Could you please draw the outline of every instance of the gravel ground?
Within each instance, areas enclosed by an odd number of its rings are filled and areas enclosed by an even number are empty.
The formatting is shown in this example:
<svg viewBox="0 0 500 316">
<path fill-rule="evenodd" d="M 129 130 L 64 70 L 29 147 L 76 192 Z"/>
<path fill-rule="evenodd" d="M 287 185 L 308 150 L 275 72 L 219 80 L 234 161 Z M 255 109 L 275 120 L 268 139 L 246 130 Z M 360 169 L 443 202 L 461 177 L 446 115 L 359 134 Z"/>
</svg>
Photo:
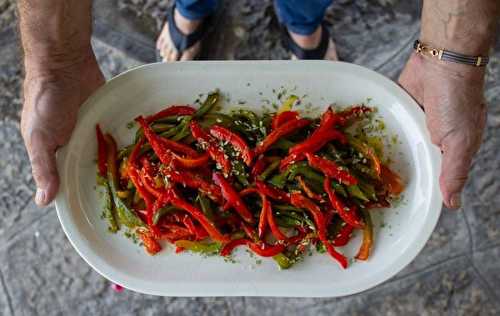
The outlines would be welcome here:
<svg viewBox="0 0 500 316">
<path fill-rule="evenodd" d="M 499 156 L 500 140 L 500 39 L 488 70 L 486 95 L 489 115 L 483 144 L 476 158 L 466 187 L 462 209 L 457 212 L 444 210 L 437 227 L 421 254 L 404 270 L 383 284 L 362 294 L 339 299 L 226 298 L 166 298 L 143 295 L 128 291 L 117 293 L 111 289 L 111 284 L 90 268 L 71 247 L 60 226 L 53 205 L 40 210 L 33 203 L 34 183 L 19 131 L 20 92 L 22 73 L 15 31 L 14 0 L 0 0 L 0 138 L 4 140 L 0 144 L 0 263 L 0 315 L 296 315 L 500 315 L 500 309 L 500 203 Z M 395 79 L 403 66 L 419 28 L 419 2 L 398 0 L 336 0 L 326 16 L 342 59 L 369 67 Z M 154 61 L 154 40 L 161 26 L 168 1 L 138 0 L 95 0 L 94 5 L 95 24 L 93 44 L 102 69 L 108 78 L 137 65 Z M 267 0 L 226 0 L 220 25 L 207 54 L 210 59 L 278 59 L 289 58 L 279 39 L 279 26 L 272 8 L 272 2 Z"/>
</svg>

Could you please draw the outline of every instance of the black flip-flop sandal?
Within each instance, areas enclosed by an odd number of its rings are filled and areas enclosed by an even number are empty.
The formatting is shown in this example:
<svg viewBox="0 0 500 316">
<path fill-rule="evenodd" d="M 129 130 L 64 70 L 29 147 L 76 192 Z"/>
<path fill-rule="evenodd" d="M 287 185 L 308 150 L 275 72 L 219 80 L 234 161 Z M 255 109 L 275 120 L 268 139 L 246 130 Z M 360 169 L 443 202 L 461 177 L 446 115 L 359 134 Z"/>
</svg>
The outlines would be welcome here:
<svg viewBox="0 0 500 316">
<path fill-rule="evenodd" d="M 317 48 L 311 49 L 305 49 L 299 46 L 291 37 L 285 25 L 281 26 L 285 46 L 299 59 L 312 60 L 322 60 L 325 58 L 328 48 L 330 40 L 330 35 L 328 30 L 325 24 L 323 22 L 322 27 L 322 32 L 320 42 Z"/>
<path fill-rule="evenodd" d="M 197 43 L 200 42 L 203 44 L 203 40 L 205 39 L 214 31 L 215 27 L 216 15 L 221 12 L 218 8 L 216 12 L 204 18 L 201 23 L 194 32 L 188 35 L 183 34 L 176 24 L 174 18 L 175 2 L 169 9 L 167 15 L 167 20 L 169 31 L 170 36 L 173 43 L 178 53 L 178 61 L 182 55 L 184 51 L 190 48 Z M 160 54 L 159 50 L 156 50 L 156 60 L 160 62 L 164 60 Z M 197 57 L 201 55 L 202 48 L 199 53 Z"/>
</svg>

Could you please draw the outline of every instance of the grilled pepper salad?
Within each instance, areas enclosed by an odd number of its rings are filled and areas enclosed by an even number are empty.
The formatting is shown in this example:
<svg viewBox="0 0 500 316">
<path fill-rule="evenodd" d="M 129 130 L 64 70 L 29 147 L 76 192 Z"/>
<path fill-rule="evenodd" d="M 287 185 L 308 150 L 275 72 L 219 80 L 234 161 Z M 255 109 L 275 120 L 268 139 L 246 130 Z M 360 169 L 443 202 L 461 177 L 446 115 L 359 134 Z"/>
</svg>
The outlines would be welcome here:
<svg viewBox="0 0 500 316">
<path fill-rule="evenodd" d="M 318 118 L 301 117 L 292 107 L 298 101 L 296 96 L 289 97 L 277 112 L 260 115 L 248 110 L 237 110 L 227 115 L 216 111 L 221 94 L 217 91 L 208 95 L 199 108 L 186 105 L 173 105 L 153 115 L 136 117 L 138 127 L 134 143 L 119 150 L 113 137 L 96 126 L 98 150 L 98 184 L 103 187 L 104 216 L 108 222 L 110 232 L 117 232 L 124 225 L 129 233 L 140 238 L 148 254 L 153 255 L 162 250 L 161 240 L 176 245 L 176 252 L 189 251 L 229 257 L 236 247 L 245 246 L 259 256 L 273 258 L 282 269 L 288 268 L 301 259 L 312 245 L 321 252 L 326 252 L 345 269 L 349 261 L 336 247 L 344 246 L 350 241 L 354 230 L 362 231 L 363 239 L 355 259 L 367 260 L 374 245 L 373 226 L 370 213 L 376 208 L 389 207 L 391 200 L 402 192 L 404 186 L 399 176 L 382 162 L 380 153 L 358 126 L 369 120 L 374 110 L 364 105 L 357 105 L 340 111 L 330 107 Z"/>
</svg>

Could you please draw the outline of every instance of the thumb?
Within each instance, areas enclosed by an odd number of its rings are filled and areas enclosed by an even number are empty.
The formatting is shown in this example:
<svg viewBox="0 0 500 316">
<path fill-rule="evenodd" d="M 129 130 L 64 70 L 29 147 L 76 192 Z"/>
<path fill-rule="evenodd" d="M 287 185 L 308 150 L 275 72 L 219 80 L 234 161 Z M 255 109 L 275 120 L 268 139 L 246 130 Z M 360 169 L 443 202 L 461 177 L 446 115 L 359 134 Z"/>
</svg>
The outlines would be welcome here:
<svg viewBox="0 0 500 316">
<path fill-rule="evenodd" d="M 461 205 L 461 193 L 467 179 L 470 166 L 473 154 L 473 151 L 465 145 L 465 142 L 461 142 L 459 136 L 458 138 L 453 135 L 450 135 L 443 140 L 441 148 L 443 152 L 442 166 L 440 178 L 440 185 L 445 205 L 450 208 L 459 208 Z"/>
<path fill-rule="evenodd" d="M 56 145 L 51 142 L 41 132 L 33 132 L 30 138 L 29 144 L 27 144 L 29 158 L 32 168 L 32 172 L 37 188 L 35 198 L 36 205 L 44 206 L 50 203 L 55 197 L 58 191 L 59 183 L 59 179 L 57 171 L 55 155 Z"/>
</svg>

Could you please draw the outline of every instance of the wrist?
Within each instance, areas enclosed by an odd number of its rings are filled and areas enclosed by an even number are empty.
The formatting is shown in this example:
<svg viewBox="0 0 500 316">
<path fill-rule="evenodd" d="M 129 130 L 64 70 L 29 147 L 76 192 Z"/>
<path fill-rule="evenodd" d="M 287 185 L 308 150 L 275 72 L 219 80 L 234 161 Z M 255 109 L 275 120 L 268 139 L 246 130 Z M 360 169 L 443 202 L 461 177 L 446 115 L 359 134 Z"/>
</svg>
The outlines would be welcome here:
<svg viewBox="0 0 500 316">
<path fill-rule="evenodd" d="M 483 82 L 485 75 L 485 67 L 478 67 L 457 63 L 440 60 L 432 57 L 419 54 L 413 53 L 412 58 L 416 60 L 420 67 L 424 68 L 426 73 L 438 73 L 443 76 L 453 78 L 459 78 L 466 81 Z"/>
<path fill-rule="evenodd" d="M 55 48 L 51 50 L 40 50 L 36 52 L 25 53 L 24 58 L 24 65 L 26 76 L 27 78 L 46 77 L 59 74 L 65 74 L 69 77 L 76 75 L 84 70 L 86 66 L 92 63 L 96 63 L 96 59 L 90 44 L 86 47 L 74 50 L 60 49 Z"/>
</svg>

